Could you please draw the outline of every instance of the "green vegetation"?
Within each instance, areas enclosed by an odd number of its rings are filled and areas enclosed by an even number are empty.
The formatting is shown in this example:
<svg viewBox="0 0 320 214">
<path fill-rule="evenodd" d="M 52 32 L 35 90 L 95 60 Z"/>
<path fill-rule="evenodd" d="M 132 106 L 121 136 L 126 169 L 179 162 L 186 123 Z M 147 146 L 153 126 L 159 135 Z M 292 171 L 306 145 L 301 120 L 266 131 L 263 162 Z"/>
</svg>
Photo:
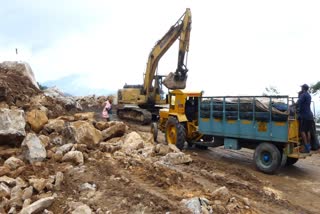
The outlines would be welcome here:
<svg viewBox="0 0 320 214">
<path fill-rule="evenodd" d="M 265 88 L 265 93 L 264 91 L 262 95 L 264 96 L 277 95 L 278 95 L 280 94 L 276 87 L 274 86 L 270 86 Z"/>
<path fill-rule="evenodd" d="M 320 81 L 319 81 L 315 84 L 311 84 L 310 91 L 312 94 L 317 94 L 320 90 Z"/>
<path fill-rule="evenodd" d="M 320 111 L 319 111 L 317 112 L 316 113 L 315 117 L 316 119 L 316 123 L 320 123 Z"/>
<path fill-rule="evenodd" d="M 39 86 L 40 90 L 44 90 L 48 88 L 47 86 L 44 86 L 39 83 L 40 82 L 37 82 L 38 86 Z"/>
</svg>

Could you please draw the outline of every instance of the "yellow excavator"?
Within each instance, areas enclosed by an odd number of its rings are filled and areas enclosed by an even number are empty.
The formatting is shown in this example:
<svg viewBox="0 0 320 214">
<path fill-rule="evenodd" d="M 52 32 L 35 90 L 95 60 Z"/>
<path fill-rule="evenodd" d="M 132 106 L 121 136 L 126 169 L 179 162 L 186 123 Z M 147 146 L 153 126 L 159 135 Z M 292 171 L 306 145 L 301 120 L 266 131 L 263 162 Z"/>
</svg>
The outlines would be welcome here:
<svg viewBox="0 0 320 214">
<path fill-rule="evenodd" d="M 186 86 L 187 74 L 188 70 L 186 66 L 187 56 L 189 45 L 191 26 L 191 12 L 188 7 L 185 12 L 178 20 L 168 31 L 155 45 L 151 51 L 148 58 L 146 70 L 144 74 L 144 80 L 143 85 L 124 85 L 123 89 L 118 89 L 118 105 L 117 114 L 120 119 L 130 120 L 144 124 L 148 124 L 157 119 L 159 115 L 159 109 L 164 105 L 168 103 L 168 99 L 163 90 L 163 85 L 171 90 L 176 89 L 184 89 Z M 161 58 L 179 37 L 179 43 L 178 62 L 176 71 L 167 75 L 157 75 L 157 69 L 158 63 Z"/>
</svg>

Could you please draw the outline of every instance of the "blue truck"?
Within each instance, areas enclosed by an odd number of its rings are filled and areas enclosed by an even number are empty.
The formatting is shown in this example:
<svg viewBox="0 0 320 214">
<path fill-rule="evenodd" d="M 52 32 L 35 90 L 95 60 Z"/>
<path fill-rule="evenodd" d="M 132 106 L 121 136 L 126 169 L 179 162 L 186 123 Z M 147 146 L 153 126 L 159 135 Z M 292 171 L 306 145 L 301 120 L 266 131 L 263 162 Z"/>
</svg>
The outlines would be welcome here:
<svg viewBox="0 0 320 214">
<path fill-rule="evenodd" d="M 265 173 L 271 174 L 275 172 L 282 166 L 287 166 L 295 164 L 299 159 L 308 157 L 319 148 L 319 142 L 316 136 L 315 126 L 311 134 L 312 138 L 312 153 L 301 153 L 302 144 L 299 129 L 299 122 L 295 105 L 297 98 L 285 96 L 202 96 L 202 92 L 188 92 L 180 90 L 175 90 L 169 93 L 169 108 L 160 111 L 160 119 L 157 126 L 153 125 L 152 131 L 158 128 L 165 133 L 165 138 L 167 143 L 176 144 L 178 148 L 183 149 L 186 141 L 189 146 L 195 145 L 200 148 L 204 148 L 222 146 L 226 149 L 232 149 L 237 150 L 244 148 L 254 149 L 254 162 L 257 169 Z"/>
</svg>

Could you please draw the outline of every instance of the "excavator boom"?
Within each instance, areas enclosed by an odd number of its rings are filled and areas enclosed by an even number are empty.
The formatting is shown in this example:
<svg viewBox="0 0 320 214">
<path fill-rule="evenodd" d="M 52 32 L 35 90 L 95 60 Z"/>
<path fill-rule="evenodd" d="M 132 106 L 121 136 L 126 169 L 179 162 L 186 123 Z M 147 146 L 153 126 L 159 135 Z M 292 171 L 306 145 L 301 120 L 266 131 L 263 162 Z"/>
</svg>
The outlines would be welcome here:
<svg viewBox="0 0 320 214">
<path fill-rule="evenodd" d="M 144 88 L 148 96 L 152 88 L 152 82 L 154 78 L 158 64 L 158 63 L 161 58 L 178 38 L 180 37 L 178 60 L 177 68 L 175 73 L 171 73 L 164 79 L 163 84 L 169 89 L 184 89 L 186 84 L 187 74 L 187 69 L 184 63 L 185 56 L 188 51 L 189 47 L 189 43 L 191 27 L 191 12 L 189 8 L 187 8 L 186 11 L 178 20 L 160 40 L 156 44 L 153 48 L 149 55 L 146 71 L 144 84 Z"/>
<path fill-rule="evenodd" d="M 154 46 L 149 54 L 145 73 L 144 74 L 144 80 L 143 85 L 125 85 L 124 88 L 118 91 L 118 100 L 119 104 L 132 104 L 140 107 L 141 108 L 126 107 L 117 109 L 118 118 L 134 120 L 145 124 L 151 122 L 151 118 L 158 117 L 159 111 L 159 106 L 155 106 L 158 105 L 167 104 L 167 100 L 163 95 L 162 85 L 165 85 L 169 89 L 184 89 L 186 85 L 187 75 L 188 70 L 184 62 L 189 48 L 189 44 L 191 25 L 191 12 L 188 7 L 185 12 L 160 40 Z M 159 61 L 161 58 L 173 44 L 179 38 L 179 44 L 178 63 L 176 71 L 165 76 L 156 74 Z"/>
<path fill-rule="evenodd" d="M 187 74 L 188 70 L 185 63 L 184 62 L 186 58 L 186 54 L 188 53 L 189 49 L 189 45 L 191 26 L 191 13 L 190 9 L 187 9 L 184 15 L 184 19 L 182 21 L 182 30 L 180 34 L 179 52 L 178 57 L 178 63 L 177 68 L 175 73 L 169 73 L 165 79 L 164 78 L 163 84 L 169 89 L 184 89 L 186 86 Z"/>
</svg>

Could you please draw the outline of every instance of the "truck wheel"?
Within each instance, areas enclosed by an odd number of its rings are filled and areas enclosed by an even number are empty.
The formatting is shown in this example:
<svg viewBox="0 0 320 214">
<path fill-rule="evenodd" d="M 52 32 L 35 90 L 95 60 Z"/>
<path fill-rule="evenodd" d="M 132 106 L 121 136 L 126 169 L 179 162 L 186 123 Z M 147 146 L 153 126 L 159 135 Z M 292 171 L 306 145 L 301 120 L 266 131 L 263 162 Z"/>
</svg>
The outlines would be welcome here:
<svg viewBox="0 0 320 214">
<path fill-rule="evenodd" d="M 185 141 L 186 135 L 184 126 L 181 124 L 179 122 L 176 118 L 172 117 L 169 117 L 167 122 L 166 125 L 165 138 L 167 143 L 170 144 L 174 144 L 181 150 L 183 149 Z"/>
<path fill-rule="evenodd" d="M 285 166 L 290 166 L 295 164 L 295 163 L 300 159 L 296 158 L 287 157 L 287 160 Z"/>
<path fill-rule="evenodd" d="M 281 155 L 279 149 L 274 145 L 270 143 L 260 143 L 255 150 L 254 155 L 254 159 L 256 167 L 258 170 L 268 174 L 273 174 L 279 167 L 281 163 Z"/>
<path fill-rule="evenodd" d="M 153 136 L 154 142 L 157 143 L 158 129 L 157 123 L 152 123 L 151 126 L 151 133 Z"/>
</svg>

